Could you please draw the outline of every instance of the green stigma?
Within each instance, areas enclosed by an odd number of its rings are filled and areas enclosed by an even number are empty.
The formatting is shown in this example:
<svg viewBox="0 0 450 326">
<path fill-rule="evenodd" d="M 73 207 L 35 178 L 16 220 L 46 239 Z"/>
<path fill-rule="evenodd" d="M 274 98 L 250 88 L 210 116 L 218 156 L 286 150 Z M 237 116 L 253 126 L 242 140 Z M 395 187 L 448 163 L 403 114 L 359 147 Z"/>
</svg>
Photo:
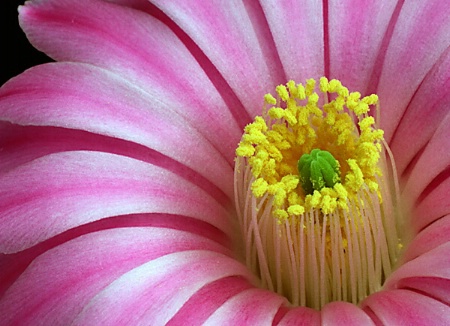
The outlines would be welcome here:
<svg viewBox="0 0 450 326">
<path fill-rule="evenodd" d="M 336 183 L 340 182 L 340 176 L 339 163 L 330 152 L 317 149 L 313 149 L 310 154 L 303 154 L 298 162 L 298 169 L 300 176 L 300 181 L 306 194 L 313 194 L 314 190 L 320 191 L 322 188 L 327 187 L 332 188 Z"/>
</svg>

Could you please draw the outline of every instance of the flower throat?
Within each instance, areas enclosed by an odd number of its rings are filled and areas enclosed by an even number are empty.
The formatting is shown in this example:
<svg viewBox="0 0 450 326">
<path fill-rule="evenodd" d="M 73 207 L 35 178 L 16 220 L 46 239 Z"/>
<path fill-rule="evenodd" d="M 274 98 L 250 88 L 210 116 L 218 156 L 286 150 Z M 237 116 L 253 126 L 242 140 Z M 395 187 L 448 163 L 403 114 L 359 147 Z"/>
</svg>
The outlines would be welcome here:
<svg viewBox="0 0 450 326">
<path fill-rule="evenodd" d="M 362 98 L 359 92 L 350 92 L 337 80 L 328 80 L 322 76 L 319 85 L 321 98 L 316 91 L 316 81 L 310 78 L 305 85 L 291 81 L 276 88 L 276 97 L 268 93 L 264 99 L 266 104 L 262 114 L 246 127 L 236 152 L 235 181 L 235 200 L 243 241 L 243 248 L 246 264 L 261 279 L 261 286 L 284 296 L 294 305 L 306 306 L 318 309 L 332 301 L 345 301 L 357 304 L 369 294 L 379 290 L 396 263 L 401 247 L 399 236 L 398 190 L 394 161 L 383 139 L 383 131 L 377 128 L 375 119 L 369 113 L 371 107 L 377 107 L 378 98 L 375 94 Z"/>
</svg>

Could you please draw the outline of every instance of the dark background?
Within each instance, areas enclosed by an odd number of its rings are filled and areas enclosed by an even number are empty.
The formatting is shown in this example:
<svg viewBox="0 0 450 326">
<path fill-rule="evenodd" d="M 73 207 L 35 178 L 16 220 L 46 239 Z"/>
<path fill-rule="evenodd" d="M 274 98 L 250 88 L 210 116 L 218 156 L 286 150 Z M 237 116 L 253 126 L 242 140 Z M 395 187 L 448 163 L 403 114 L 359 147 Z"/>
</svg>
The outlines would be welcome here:
<svg viewBox="0 0 450 326">
<path fill-rule="evenodd" d="M 46 55 L 33 48 L 33 47 L 28 41 L 25 35 L 21 29 L 18 22 L 18 16 L 17 7 L 23 4 L 25 0 L 0 0 L 0 85 L 4 84 L 9 79 L 14 76 L 19 74 L 28 68 L 38 64 L 51 61 Z"/>
</svg>

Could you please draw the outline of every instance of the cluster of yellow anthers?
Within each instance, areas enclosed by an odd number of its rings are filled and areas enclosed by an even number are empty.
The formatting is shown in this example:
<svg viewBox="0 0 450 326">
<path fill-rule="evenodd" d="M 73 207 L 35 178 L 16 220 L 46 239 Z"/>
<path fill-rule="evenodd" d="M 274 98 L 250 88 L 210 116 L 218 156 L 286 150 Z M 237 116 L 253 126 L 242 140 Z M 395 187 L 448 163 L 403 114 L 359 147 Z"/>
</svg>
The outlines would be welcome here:
<svg viewBox="0 0 450 326">
<path fill-rule="evenodd" d="M 362 98 L 359 92 L 350 92 L 337 80 L 332 80 L 322 77 L 320 81 L 320 89 L 323 94 L 322 101 L 316 91 L 316 80 L 310 79 L 303 85 L 290 81 L 285 85 L 277 85 L 278 100 L 270 94 L 265 95 L 266 107 L 262 116 L 257 116 L 254 122 L 245 127 L 245 132 L 236 151 L 237 156 L 246 158 L 254 178 L 251 188 L 254 196 L 260 198 L 267 194 L 273 196 L 272 214 L 282 221 L 290 216 L 298 216 L 312 209 L 320 209 L 325 214 L 333 213 L 337 209 L 348 210 L 348 200 L 356 200 L 356 193 L 365 185 L 380 196 L 376 175 L 382 176 L 378 164 L 380 156 L 383 131 L 375 128 L 375 119 L 368 115 L 370 105 L 376 105 L 379 99 L 375 94 Z M 297 164 L 302 154 L 309 153 L 316 148 L 330 152 L 339 163 L 342 183 L 337 183 L 331 188 L 325 187 L 319 191 L 314 189 L 313 194 L 305 194 L 300 185 Z"/>
</svg>

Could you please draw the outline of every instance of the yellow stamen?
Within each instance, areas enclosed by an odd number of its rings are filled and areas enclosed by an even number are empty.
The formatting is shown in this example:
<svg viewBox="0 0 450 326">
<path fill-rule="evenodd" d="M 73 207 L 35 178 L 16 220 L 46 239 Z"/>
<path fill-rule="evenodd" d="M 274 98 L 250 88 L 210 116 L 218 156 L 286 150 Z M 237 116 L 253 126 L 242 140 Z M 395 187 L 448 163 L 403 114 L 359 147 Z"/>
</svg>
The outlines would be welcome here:
<svg viewBox="0 0 450 326">
<path fill-rule="evenodd" d="M 258 185 L 264 180 L 272 194 L 284 193 L 276 197 L 272 210 L 288 212 L 290 206 L 303 207 L 303 210 L 320 209 L 325 213 L 330 214 L 338 207 L 337 203 L 355 199 L 357 193 L 364 184 L 370 185 L 371 190 L 376 190 L 376 177 L 382 175 L 378 163 L 380 155 L 383 131 L 374 127 L 375 121 L 373 117 L 367 115 L 370 105 L 376 105 L 378 100 L 375 94 L 360 99 L 360 93 L 351 93 L 337 80 L 328 81 L 324 76 L 320 81 L 320 90 L 325 94 L 329 94 L 336 97 L 321 108 L 318 106 L 319 96 L 314 90 L 316 82 L 312 79 L 308 80 L 305 87 L 290 80 L 286 86 L 282 85 L 277 86 L 278 102 L 270 93 L 265 96 L 266 104 L 272 105 L 262 117 L 258 117 L 245 128 L 245 133 L 236 151 L 237 156 L 247 158 Z M 329 151 L 339 162 L 343 170 L 343 186 L 346 191 L 319 191 L 326 201 L 308 198 L 308 196 L 320 196 L 315 194 L 298 197 L 296 202 L 289 203 L 287 198 L 291 192 L 302 192 L 296 187 L 289 187 L 281 181 L 286 175 L 296 176 L 296 163 L 302 154 L 309 153 L 314 148 Z M 260 187 L 254 186 L 254 194 L 258 199 L 265 194 Z M 354 123 L 354 117 L 358 120 L 359 130 Z M 291 212 L 301 210 L 291 208 Z"/>
</svg>

